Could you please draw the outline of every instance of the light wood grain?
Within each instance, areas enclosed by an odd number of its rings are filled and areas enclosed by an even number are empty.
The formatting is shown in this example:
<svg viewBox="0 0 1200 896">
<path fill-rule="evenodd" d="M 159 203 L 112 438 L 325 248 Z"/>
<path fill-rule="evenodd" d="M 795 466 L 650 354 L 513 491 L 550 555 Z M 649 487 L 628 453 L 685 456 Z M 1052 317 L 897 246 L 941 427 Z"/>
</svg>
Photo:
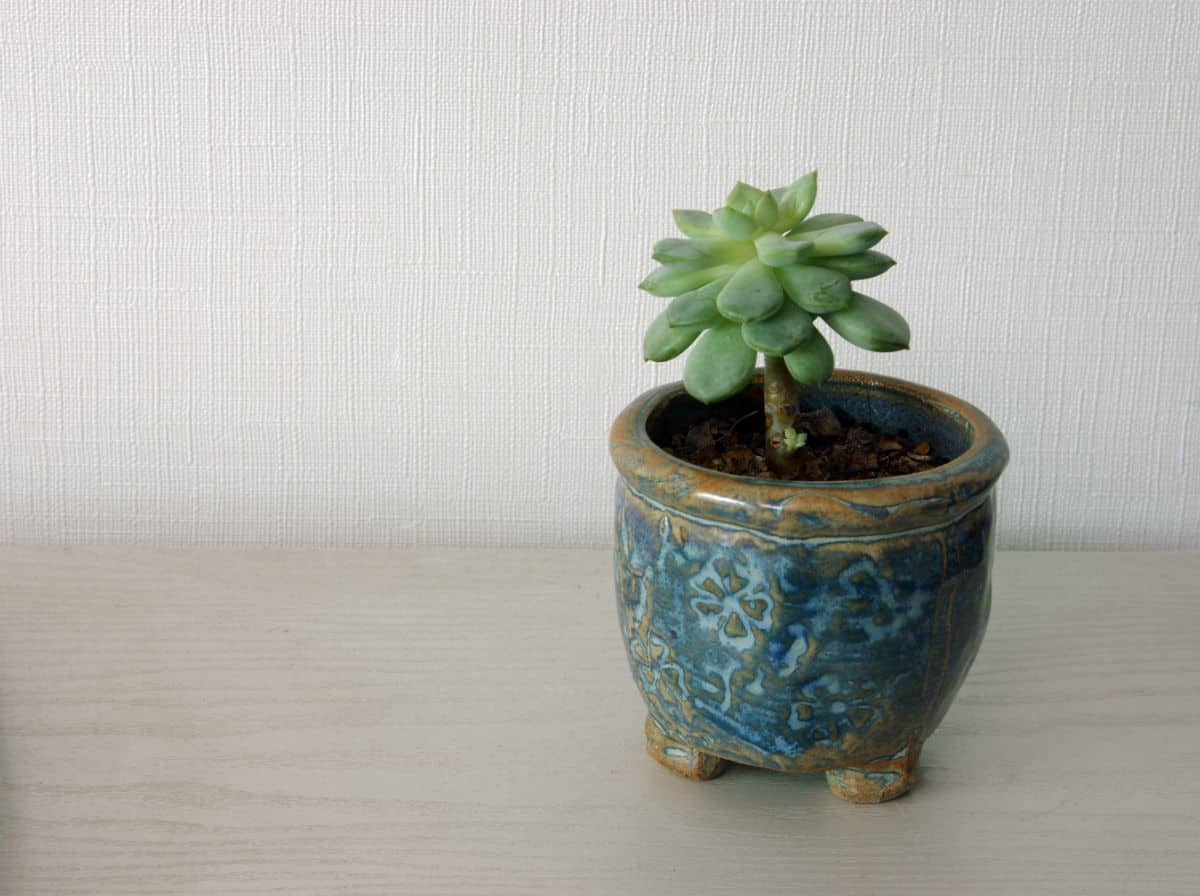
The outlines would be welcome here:
<svg viewBox="0 0 1200 896">
<path fill-rule="evenodd" d="M 820 778 L 792 777 L 739 768 L 708 784 L 675 779 L 641 753 L 642 710 L 621 652 L 606 551 L 165 549 L 94 547 L 69 549 L 0 548 L 0 883 L 5 894 L 400 894 L 661 893 L 1194 894 L 1200 891 L 1200 555 L 1001 554 L 991 627 L 974 670 L 923 758 L 924 780 L 909 797 L 880 807 L 852 806 L 830 796 Z"/>
</svg>

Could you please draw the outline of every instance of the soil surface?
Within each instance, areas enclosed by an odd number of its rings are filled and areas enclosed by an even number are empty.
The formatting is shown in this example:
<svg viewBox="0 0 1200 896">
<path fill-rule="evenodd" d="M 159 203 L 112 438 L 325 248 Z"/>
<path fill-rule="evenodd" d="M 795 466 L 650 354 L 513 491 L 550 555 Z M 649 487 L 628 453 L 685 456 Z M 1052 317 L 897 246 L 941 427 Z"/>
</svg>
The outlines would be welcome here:
<svg viewBox="0 0 1200 896">
<path fill-rule="evenodd" d="M 934 455 L 929 442 L 902 430 L 896 433 L 882 433 L 870 425 L 857 422 L 831 409 L 826 408 L 797 414 L 792 425 L 797 431 L 807 433 L 807 443 L 798 450 L 802 469 L 794 481 L 834 481 L 875 479 L 927 471 L 946 463 L 948 459 Z M 771 479 L 779 478 L 768 470 L 764 455 L 764 423 L 762 411 L 757 411 L 739 418 L 723 417 L 708 418 L 691 425 L 686 434 L 674 434 L 668 450 L 682 460 L 725 473 Z"/>
</svg>

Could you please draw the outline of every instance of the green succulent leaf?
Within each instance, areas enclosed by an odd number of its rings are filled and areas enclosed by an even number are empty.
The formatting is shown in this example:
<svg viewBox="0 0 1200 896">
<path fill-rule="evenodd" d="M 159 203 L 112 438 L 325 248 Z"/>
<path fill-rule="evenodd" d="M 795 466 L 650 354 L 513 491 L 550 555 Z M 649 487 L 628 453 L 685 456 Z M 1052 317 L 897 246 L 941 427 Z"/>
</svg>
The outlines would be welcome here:
<svg viewBox="0 0 1200 896">
<path fill-rule="evenodd" d="M 646 360 L 658 362 L 668 361 L 678 356 L 692 344 L 704 329 L 700 327 L 674 327 L 670 325 L 667 312 L 665 311 L 657 316 L 646 331 L 643 342 L 643 354 Z"/>
<path fill-rule="evenodd" d="M 806 432 L 799 432 L 790 426 L 784 428 L 783 437 L 783 444 L 785 449 L 790 452 L 794 452 L 806 445 L 808 436 Z"/>
<path fill-rule="evenodd" d="M 813 244 L 812 255 L 817 256 L 844 256 L 860 253 L 870 248 L 880 241 L 888 232 L 873 222 L 862 221 L 838 225 L 823 230 L 811 232 L 807 237 Z"/>
<path fill-rule="evenodd" d="M 685 263 L 697 260 L 704 260 L 708 256 L 701 250 L 701 240 L 670 238 L 657 241 L 653 248 L 652 259 L 664 264 L 679 263 Z"/>
<path fill-rule="evenodd" d="M 722 207 L 713 213 L 713 221 L 721 233 L 738 240 L 746 240 L 752 238 L 759 228 L 757 222 L 749 215 L 729 207 Z"/>
<path fill-rule="evenodd" d="M 885 254 L 872 250 L 852 255 L 824 257 L 812 259 L 812 263 L 842 273 L 851 280 L 867 279 L 880 275 L 895 265 L 895 261 Z"/>
<path fill-rule="evenodd" d="M 753 218 L 757 204 L 765 194 L 763 191 L 744 182 L 739 181 L 727 196 L 726 206 Z"/>
<path fill-rule="evenodd" d="M 815 200 L 817 185 L 817 171 L 812 171 L 797 180 L 787 187 L 771 191 L 777 202 L 779 211 L 775 226 L 782 231 L 786 231 L 798 225 L 809 213 Z"/>
<path fill-rule="evenodd" d="M 777 269 L 776 276 L 788 297 L 801 308 L 813 314 L 823 314 L 844 308 L 850 300 L 851 294 L 850 281 L 843 273 L 806 264 Z"/>
<path fill-rule="evenodd" d="M 861 222 L 862 218 L 853 214 L 826 213 L 807 218 L 792 228 L 791 233 L 804 233 L 824 229 L 843 224 Z"/>
<path fill-rule="evenodd" d="M 639 288 L 662 297 L 674 297 L 696 289 L 733 272 L 734 268 L 730 266 L 702 267 L 698 269 L 690 265 L 664 265 L 654 271 L 639 284 Z"/>
<path fill-rule="evenodd" d="M 765 192 L 758 201 L 753 212 L 753 216 L 759 227 L 770 228 L 775 225 L 778 215 L 778 209 L 776 201 L 770 192 Z"/>
<path fill-rule="evenodd" d="M 690 237 L 699 238 L 717 237 L 721 234 L 713 222 L 711 213 L 698 210 L 674 210 L 673 215 L 676 225 L 681 232 Z"/>
<path fill-rule="evenodd" d="M 834 358 L 830 346 L 820 331 L 814 328 L 811 336 L 795 349 L 784 356 L 784 360 L 789 372 L 797 382 L 808 384 L 818 384 L 827 380 L 832 374 L 834 367 Z"/>
<path fill-rule="evenodd" d="M 768 354 L 783 356 L 794 350 L 809 338 L 814 331 L 812 316 L 791 302 L 784 302 L 774 315 L 742 324 L 742 339 L 752 348 Z"/>
<path fill-rule="evenodd" d="M 767 267 L 757 260 L 752 260 L 741 265 L 725 285 L 718 296 L 717 305 L 721 314 L 731 321 L 742 323 L 771 315 L 780 307 L 784 300 L 784 294 L 779 282 Z"/>
<path fill-rule="evenodd" d="M 886 352 L 908 349 L 911 336 L 909 326 L 900 314 L 885 304 L 855 291 L 846 309 L 821 316 L 832 329 L 852 344 L 871 351 Z"/>
<path fill-rule="evenodd" d="M 652 257 L 663 264 L 688 265 L 696 267 L 708 267 L 737 260 L 747 260 L 754 257 L 753 247 L 742 241 L 737 241 L 725 238 L 691 239 L 670 238 L 661 240 L 655 244 Z"/>
<path fill-rule="evenodd" d="M 746 387 L 752 379 L 758 354 L 743 341 L 740 327 L 731 323 L 724 323 L 707 331 L 687 357 L 684 370 L 684 386 L 688 393 L 701 402 L 708 404 L 731 397 Z"/>
<path fill-rule="evenodd" d="M 753 243 L 759 260 L 769 267 L 781 268 L 800 263 L 810 252 L 812 247 L 810 242 L 806 240 L 798 240 L 786 238 L 775 232 L 767 232 L 758 237 Z"/>
<path fill-rule="evenodd" d="M 716 300 L 726 281 L 719 280 L 673 299 L 666 311 L 671 327 L 701 327 L 705 328 L 715 325 L 723 320 L 717 308 Z"/>
</svg>

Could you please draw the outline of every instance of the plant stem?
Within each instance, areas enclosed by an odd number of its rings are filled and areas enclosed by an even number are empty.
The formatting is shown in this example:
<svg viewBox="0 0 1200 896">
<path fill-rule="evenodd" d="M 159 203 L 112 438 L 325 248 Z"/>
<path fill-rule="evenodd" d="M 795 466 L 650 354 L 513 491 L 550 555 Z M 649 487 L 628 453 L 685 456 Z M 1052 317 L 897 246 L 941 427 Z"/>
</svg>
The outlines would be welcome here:
<svg viewBox="0 0 1200 896">
<path fill-rule="evenodd" d="M 799 408 L 799 386 L 790 374 L 782 357 L 766 354 L 765 358 L 764 381 L 764 408 L 766 428 L 765 439 L 765 458 L 768 468 L 781 479 L 791 479 L 800 471 L 799 451 L 789 452 L 784 445 L 784 430 L 793 424 L 793 419 Z"/>
</svg>

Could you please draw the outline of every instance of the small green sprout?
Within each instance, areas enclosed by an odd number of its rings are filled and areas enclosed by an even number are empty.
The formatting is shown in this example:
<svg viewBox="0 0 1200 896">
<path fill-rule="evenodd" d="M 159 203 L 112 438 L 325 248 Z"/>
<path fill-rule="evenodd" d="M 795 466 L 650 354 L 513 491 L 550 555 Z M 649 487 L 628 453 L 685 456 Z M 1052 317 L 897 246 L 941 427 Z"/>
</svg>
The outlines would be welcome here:
<svg viewBox="0 0 1200 896">
<path fill-rule="evenodd" d="M 794 434 L 790 448 L 786 435 L 798 406 L 799 384 L 820 384 L 834 372 L 834 358 L 828 341 L 814 323 L 818 318 L 848 342 L 872 351 L 892 351 L 909 348 L 909 326 L 895 310 L 852 289 L 852 281 L 872 278 L 887 271 L 896 262 L 872 248 L 887 234 L 883 227 L 850 214 L 809 215 L 816 197 L 817 174 L 814 170 L 783 189 L 761 190 L 739 181 L 717 211 L 676 210 L 673 218 L 685 238 L 664 239 L 655 244 L 652 257 L 662 265 L 638 285 L 653 295 L 673 299 L 649 327 L 642 344 L 647 361 L 670 361 L 696 343 L 685 362 L 684 385 L 689 394 L 707 405 L 740 393 L 753 379 L 759 353 L 765 356 L 764 393 L 767 433 L 766 461 L 772 472 L 789 479 L 799 467 L 795 452 L 805 434 Z"/>
<path fill-rule="evenodd" d="M 789 453 L 793 453 L 803 446 L 807 443 L 807 433 L 803 432 L 797 432 L 791 425 L 784 427 L 782 442 L 783 448 Z"/>
</svg>

